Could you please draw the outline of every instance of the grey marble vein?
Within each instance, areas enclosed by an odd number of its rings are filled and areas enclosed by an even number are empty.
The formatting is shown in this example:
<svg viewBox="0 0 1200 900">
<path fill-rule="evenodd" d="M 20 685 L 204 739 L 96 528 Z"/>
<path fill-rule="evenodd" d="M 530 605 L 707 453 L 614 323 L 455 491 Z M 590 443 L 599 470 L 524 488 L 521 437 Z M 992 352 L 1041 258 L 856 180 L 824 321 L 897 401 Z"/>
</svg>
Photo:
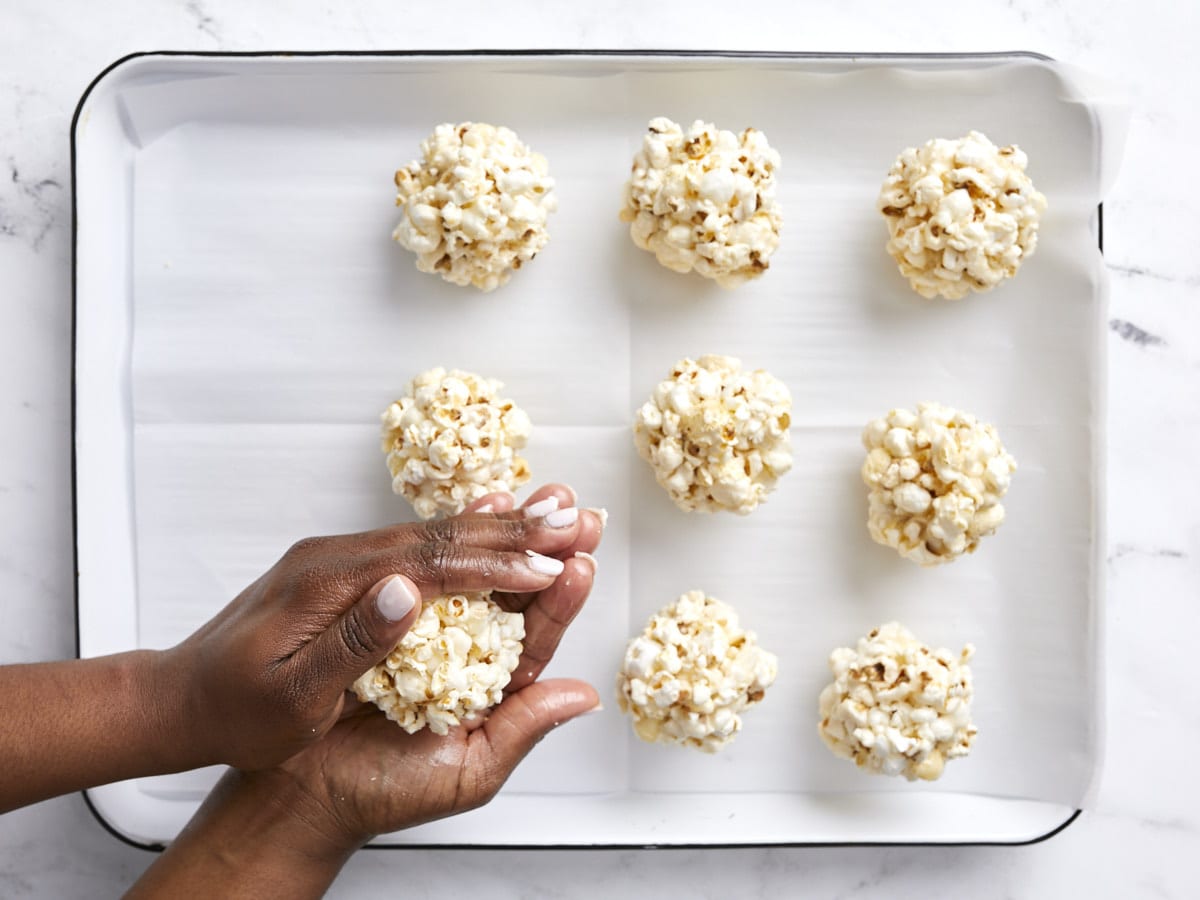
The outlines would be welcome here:
<svg viewBox="0 0 1200 900">
<path fill-rule="evenodd" d="M 40 250 L 45 239 L 63 217 L 66 195 L 62 180 L 50 174 L 28 175 L 11 155 L 6 161 L 8 178 L 0 192 L 0 236 L 24 240 L 36 251 Z"/>
<path fill-rule="evenodd" d="M 1200 275 L 1185 274 L 1179 275 L 1161 272 L 1151 268 L 1141 266 L 1109 264 L 1108 269 L 1119 276 L 1134 279 L 1149 279 L 1169 283 L 1177 283 L 1192 287 L 1200 286 Z"/>
<path fill-rule="evenodd" d="M 205 5 L 199 0 L 189 0 L 185 7 L 186 11 L 195 22 L 196 29 L 210 38 L 218 44 L 223 42 L 217 21 L 208 11 Z"/>
<path fill-rule="evenodd" d="M 1168 559 L 1188 559 L 1188 554 L 1184 551 L 1172 548 L 1150 547 L 1128 543 L 1118 543 L 1113 546 L 1108 558 L 1110 563 L 1131 555 Z"/>
<path fill-rule="evenodd" d="M 1160 346 L 1166 346 L 1167 342 L 1163 337 L 1150 333 L 1128 321 L 1114 318 L 1109 323 L 1110 330 L 1114 332 L 1122 339 L 1143 347 Z"/>
</svg>

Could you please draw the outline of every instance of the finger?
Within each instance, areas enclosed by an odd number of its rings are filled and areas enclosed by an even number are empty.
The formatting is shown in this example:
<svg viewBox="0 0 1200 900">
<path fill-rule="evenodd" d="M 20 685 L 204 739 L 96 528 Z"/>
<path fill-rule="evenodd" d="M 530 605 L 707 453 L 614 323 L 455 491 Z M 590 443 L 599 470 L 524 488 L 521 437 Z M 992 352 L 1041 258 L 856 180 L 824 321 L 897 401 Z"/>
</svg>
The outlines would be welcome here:
<svg viewBox="0 0 1200 900">
<path fill-rule="evenodd" d="M 511 511 L 515 504 L 515 497 L 509 492 L 493 492 L 479 498 L 464 508 L 462 515 L 477 513 L 499 513 Z"/>
<path fill-rule="evenodd" d="M 421 606 L 421 591 L 413 581 L 401 575 L 392 574 L 377 582 L 314 639 L 298 651 L 289 661 L 299 682 L 322 696 L 334 691 L 340 694 L 360 676 L 388 655 L 415 621 Z"/>
<path fill-rule="evenodd" d="M 605 510 L 581 509 L 579 513 L 579 526 L 574 542 L 562 551 L 563 558 L 572 557 L 579 552 L 591 554 L 598 548 L 603 537 L 607 515 Z"/>
<path fill-rule="evenodd" d="M 525 622 L 525 635 L 521 657 L 506 690 L 510 693 L 518 692 L 536 680 L 552 658 L 567 628 L 583 607 L 592 587 L 595 570 L 594 563 L 585 558 L 567 560 L 563 574 L 549 588 L 539 594 L 524 612 Z"/>
<path fill-rule="evenodd" d="M 538 517 L 551 510 L 577 506 L 577 494 L 569 485 L 558 483 L 551 483 L 537 488 L 519 507 L 514 509 L 515 499 L 511 494 L 492 494 L 480 499 L 464 509 L 464 513 L 471 512 L 490 512 L 500 515 L 508 513 L 510 517 Z M 490 504 L 494 508 L 490 510 L 482 510 L 477 507 Z M 506 498 L 509 502 L 504 504 L 504 499 L 490 500 L 490 498 Z"/>
<path fill-rule="evenodd" d="M 514 510 L 515 498 L 507 492 L 494 492 L 481 497 L 465 508 L 463 514 L 445 519 L 411 523 L 403 523 L 369 531 L 311 538 L 299 542 L 288 551 L 288 555 L 302 557 L 314 554 L 337 554 L 344 555 L 427 541 L 431 530 L 438 535 L 436 539 L 453 539 L 458 533 L 448 536 L 438 529 L 465 527 L 448 523 L 474 523 L 491 521 L 489 515 L 499 519 L 538 519 L 556 509 L 574 506 L 575 492 L 567 485 L 551 484 L 540 488 L 525 502 L 520 510 Z M 481 514 L 481 509 L 489 505 L 493 507 L 490 513 Z M 529 507 L 539 503 L 543 505 L 534 508 L 531 515 Z"/>
<path fill-rule="evenodd" d="M 557 500 L 557 508 L 561 509 L 575 505 L 576 499 L 575 489 L 568 485 L 563 485 L 552 481 L 550 485 L 543 485 L 531 494 L 521 506 L 522 511 L 539 504 L 544 504 L 552 498 Z"/>
<path fill-rule="evenodd" d="M 370 562 L 370 571 L 361 574 L 372 580 L 373 572 L 400 571 L 409 576 L 421 590 L 423 596 L 490 590 L 505 593 L 538 592 L 548 588 L 563 571 L 566 565 L 558 559 L 532 551 L 497 551 L 454 542 L 443 541 L 403 548 L 398 552 L 375 553 Z"/>
<path fill-rule="evenodd" d="M 558 554 L 579 540 L 581 512 L 573 507 L 558 508 L 557 498 L 553 497 L 539 507 L 528 507 L 527 511 L 511 511 L 491 514 L 465 513 L 451 518 L 392 526 L 341 540 L 338 548 L 342 556 L 438 542 L 453 542 L 489 549 L 513 551 L 531 549 L 544 554 Z"/>
<path fill-rule="evenodd" d="M 574 558 L 580 553 L 589 555 L 596 550 L 603 536 L 604 520 L 599 511 L 586 509 L 579 512 L 579 527 L 575 541 L 563 550 L 552 555 L 565 561 Z M 528 593 L 496 595 L 493 599 L 507 611 L 523 611 L 534 602 L 536 595 Z"/>
<path fill-rule="evenodd" d="M 482 726 L 471 734 L 472 749 L 479 744 L 488 760 L 481 760 L 481 768 L 492 783 L 480 784 L 480 789 L 494 793 L 517 765 L 540 740 L 555 727 L 599 707 L 599 697 L 594 688 L 582 681 L 561 679 L 535 683 L 505 698 L 501 704 L 493 709 Z"/>
</svg>

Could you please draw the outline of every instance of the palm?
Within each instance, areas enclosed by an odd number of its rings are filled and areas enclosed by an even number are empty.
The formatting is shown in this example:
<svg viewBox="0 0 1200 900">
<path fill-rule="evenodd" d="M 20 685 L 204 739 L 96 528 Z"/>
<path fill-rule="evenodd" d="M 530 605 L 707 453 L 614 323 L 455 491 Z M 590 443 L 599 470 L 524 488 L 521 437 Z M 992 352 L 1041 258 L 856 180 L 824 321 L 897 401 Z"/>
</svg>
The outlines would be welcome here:
<svg viewBox="0 0 1200 900">
<path fill-rule="evenodd" d="M 363 834 L 376 834 L 424 822 L 461 810 L 462 781 L 469 757 L 472 736 L 460 728 L 441 738 L 426 730 L 409 736 L 377 711 L 365 711 L 340 721 L 314 749 L 308 765 L 314 765 L 318 783 L 341 817 Z"/>
<path fill-rule="evenodd" d="M 568 680 L 536 681 L 556 648 L 567 625 L 582 606 L 592 585 L 593 564 L 571 557 L 562 576 L 549 589 L 525 599 L 525 647 L 504 701 L 485 716 L 438 736 L 427 730 L 409 735 L 373 707 L 349 701 L 342 719 L 321 740 L 282 766 L 306 786 L 350 835 L 362 837 L 398 830 L 486 804 L 507 778 L 515 766 L 550 728 L 596 706 L 596 692 L 584 682 Z"/>
</svg>

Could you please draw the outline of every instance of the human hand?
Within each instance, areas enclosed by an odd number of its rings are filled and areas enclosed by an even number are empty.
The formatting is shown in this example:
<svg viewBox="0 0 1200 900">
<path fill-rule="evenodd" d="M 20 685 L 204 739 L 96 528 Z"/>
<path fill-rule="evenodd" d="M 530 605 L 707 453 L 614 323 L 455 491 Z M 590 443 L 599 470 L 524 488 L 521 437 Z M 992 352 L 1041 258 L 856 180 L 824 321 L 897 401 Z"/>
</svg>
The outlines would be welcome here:
<svg viewBox="0 0 1200 900">
<path fill-rule="evenodd" d="M 180 765 L 195 766 L 222 762 L 245 770 L 277 764 L 322 738 L 343 714 L 347 687 L 393 648 L 416 618 L 422 597 L 457 591 L 496 590 L 495 599 L 508 608 L 522 608 L 555 582 L 564 565 L 560 559 L 597 544 L 603 526 L 594 512 L 575 512 L 573 491 L 564 485 L 549 485 L 537 491 L 516 511 L 510 495 L 496 494 L 480 499 L 462 515 L 443 520 L 400 525 L 354 535 L 304 539 L 292 547 L 279 562 L 192 636 L 157 658 L 150 702 L 188 756 Z M 476 512 L 489 505 L 492 513 Z"/>
<path fill-rule="evenodd" d="M 322 739 L 273 770 L 229 775 L 241 788 L 276 798 L 276 808 L 296 819 L 310 855 L 341 858 L 377 834 L 397 830 L 471 809 L 488 802 L 531 748 L 553 728 L 599 705 L 598 693 L 585 682 L 563 679 L 540 682 L 536 680 L 551 658 L 567 626 L 583 606 L 592 585 L 595 564 L 589 558 L 569 558 L 563 572 L 550 587 L 532 596 L 524 611 L 526 634 L 523 653 L 500 705 L 439 737 L 427 729 L 411 734 L 406 733 L 372 706 L 357 704 Z M 587 531 L 575 549 L 590 552 L 598 542 L 599 532 Z"/>
<path fill-rule="evenodd" d="M 275 767 L 254 771 L 228 770 L 182 833 L 127 894 L 132 898 L 217 894 L 230 898 L 321 897 L 349 856 L 372 836 L 460 812 L 488 802 L 531 748 L 554 727 L 599 706 L 596 691 L 585 683 L 571 680 L 536 681 L 586 599 L 596 570 L 589 554 L 599 543 L 603 524 L 593 512 L 581 511 L 574 540 L 556 554 L 564 560 L 563 572 L 544 590 L 500 595 L 525 614 L 523 653 L 500 705 L 439 737 L 426 730 L 409 735 L 373 707 L 349 700 L 340 720 L 321 738 Z M 489 495 L 468 508 L 467 516 L 489 506 L 496 520 L 514 522 L 511 496 Z M 538 491 L 530 501 L 557 494 L 565 505 L 574 498 L 559 487 Z"/>
<path fill-rule="evenodd" d="M 440 737 L 426 729 L 409 735 L 372 706 L 358 704 L 321 740 L 269 772 L 235 775 L 243 779 L 274 781 L 268 793 L 289 798 L 278 806 L 292 810 L 314 842 L 307 852 L 327 854 L 348 853 L 374 836 L 473 809 L 490 801 L 523 757 L 553 728 L 599 706 L 599 697 L 590 685 L 570 679 L 536 680 L 553 654 L 565 630 L 586 601 L 595 574 L 594 563 L 585 558 L 571 558 L 553 586 L 535 595 L 527 608 L 524 649 L 502 703 Z"/>
</svg>

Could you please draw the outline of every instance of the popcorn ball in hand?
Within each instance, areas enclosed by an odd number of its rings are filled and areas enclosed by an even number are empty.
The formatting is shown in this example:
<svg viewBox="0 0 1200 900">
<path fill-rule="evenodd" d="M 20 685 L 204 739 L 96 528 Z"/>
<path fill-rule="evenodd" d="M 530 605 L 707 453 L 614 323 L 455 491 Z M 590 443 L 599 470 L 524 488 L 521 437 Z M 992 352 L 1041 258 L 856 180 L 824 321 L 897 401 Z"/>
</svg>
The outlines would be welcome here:
<svg viewBox="0 0 1200 900">
<path fill-rule="evenodd" d="M 510 129 L 481 123 L 442 124 L 421 144 L 422 158 L 395 172 L 398 205 L 403 215 L 393 234 L 394 239 L 417 254 L 417 268 L 458 285 L 473 285 L 486 293 L 507 282 L 513 272 L 529 261 L 547 244 L 546 217 L 558 207 L 545 157 L 530 151 Z"/>
<path fill-rule="evenodd" d="M 691 746 L 712 754 L 727 745 L 742 728 L 740 713 L 761 701 L 777 675 L 777 657 L 757 646 L 755 633 L 742 630 L 733 608 L 694 589 L 654 615 L 641 635 L 630 641 L 617 680 L 617 698 L 620 709 L 632 716 L 635 733 L 644 741 Z"/>
<path fill-rule="evenodd" d="M 1013 457 L 1007 453 L 993 425 L 979 423 L 974 416 L 934 403 L 920 403 L 915 412 L 901 408 L 868 423 L 861 437 L 868 453 L 860 474 L 870 489 L 868 527 L 873 540 L 926 567 L 951 562 L 963 554 L 974 552 L 981 538 L 994 532 L 1004 520 L 1005 510 L 1001 502 L 1017 464 Z"/>
<path fill-rule="evenodd" d="M 686 131 L 667 118 L 651 119 L 641 148 L 633 160 L 631 180 L 627 181 L 621 219 L 630 223 L 630 235 L 637 246 L 654 253 L 660 264 L 678 273 L 696 272 L 729 288 L 762 275 L 779 243 L 781 212 L 775 197 L 775 171 L 780 167 L 780 157 L 761 132 L 749 127 L 739 135 L 698 120 Z"/>
<path fill-rule="evenodd" d="M 1015 145 L 998 148 L 984 135 L 973 130 L 959 140 L 933 139 L 920 148 L 907 148 L 894 163 L 881 190 L 877 206 L 886 219 L 890 237 L 886 247 L 913 289 L 925 298 L 963 299 L 969 291 L 987 291 L 1016 273 L 1023 260 L 1036 250 L 1039 222 L 1047 204 L 1025 172 L 1028 157 Z"/>
<path fill-rule="evenodd" d="M 967 755 L 978 728 L 970 721 L 973 690 L 971 671 L 966 664 L 975 649 L 968 643 L 957 658 L 949 649 L 930 650 L 900 624 L 892 622 L 871 631 L 854 649 L 845 647 L 834 650 L 828 662 L 835 680 L 821 692 L 819 734 L 835 755 L 851 760 L 868 772 L 931 781 L 941 776 L 946 761 Z"/>
<path fill-rule="evenodd" d="M 481 593 L 440 596 L 425 602 L 416 621 L 387 658 L 359 678 L 353 687 L 358 700 L 373 703 L 410 734 L 427 727 L 440 736 L 462 721 L 499 703 L 518 663 L 525 631 L 523 614 L 506 612 L 489 600 L 491 591 Z"/>
<path fill-rule="evenodd" d="M 765 371 L 742 372 L 739 359 L 707 354 L 696 361 L 685 359 L 675 365 L 668 379 L 659 383 L 650 399 L 637 411 L 634 425 L 635 443 L 640 456 L 652 465 L 656 479 L 682 510 L 710 512 L 724 509 L 744 515 L 754 510 L 792 465 L 789 429 L 791 398 L 786 385 Z"/>
<path fill-rule="evenodd" d="M 439 514 L 457 515 L 470 503 L 490 492 L 514 490 L 532 477 L 525 459 L 516 454 L 526 443 L 532 427 L 527 415 L 510 400 L 499 397 L 501 382 L 468 372 L 437 367 L 417 376 L 409 384 L 404 397 L 392 403 L 382 415 L 382 450 L 386 455 L 394 492 L 404 496 L 423 520 Z"/>
</svg>

